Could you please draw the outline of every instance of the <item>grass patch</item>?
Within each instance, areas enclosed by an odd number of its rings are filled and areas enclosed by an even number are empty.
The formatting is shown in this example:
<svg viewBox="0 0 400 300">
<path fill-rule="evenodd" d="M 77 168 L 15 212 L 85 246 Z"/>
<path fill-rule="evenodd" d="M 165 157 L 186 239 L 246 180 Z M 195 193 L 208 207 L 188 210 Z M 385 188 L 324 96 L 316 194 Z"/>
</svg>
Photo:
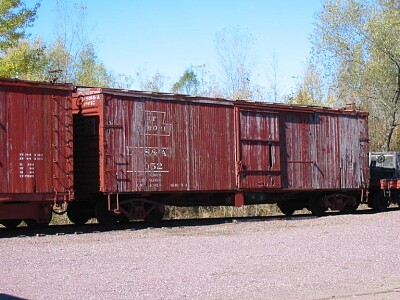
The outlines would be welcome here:
<svg viewBox="0 0 400 300">
<path fill-rule="evenodd" d="M 242 207 L 226 206 L 194 206 L 186 207 L 166 206 L 166 210 L 164 220 L 183 219 L 196 219 L 219 218 L 228 218 L 251 217 L 259 217 L 266 216 L 281 215 L 279 208 L 274 204 L 259 204 L 257 205 L 247 205 Z M 73 224 L 68 218 L 65 213 L 64 215 L 54 215 L 51 224 L 58 225 Z M 93 218 L 87 223 L 97 223 L 97 220 Z"/>
</svg>

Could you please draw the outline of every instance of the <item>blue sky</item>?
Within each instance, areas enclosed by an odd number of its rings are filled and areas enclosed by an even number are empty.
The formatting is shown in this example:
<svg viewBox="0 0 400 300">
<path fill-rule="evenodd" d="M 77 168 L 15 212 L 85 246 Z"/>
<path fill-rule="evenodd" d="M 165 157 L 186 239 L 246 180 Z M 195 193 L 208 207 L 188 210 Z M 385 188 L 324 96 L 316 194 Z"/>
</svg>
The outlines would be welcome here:
<svg viewBox="0 0 400 300">
<path fill-rule="evenodd" d="M 278 62 L 278 74 L 281 92 L 286 95 L 293 89 L 298 77 L 302 75 L 310 52 L 309 36 L 312 32 L 316 13 L 321 7 L 321 0 L 309 0 L 305 1 L 285 0 L 276 1 L 266 0 L 152 0 L 117 0 L 111 1 L 88 0 L 75 2 L 87 5 L 87 19 L 89 38 L 94 45 L 99 59 L 113 72 L 133 75 L 140 67 L 150 75 L 159 72 L 170 78 L 172 82 L 176 82 L 188 66 L 205 64 L 212 72 L 217 73 L 217 61 L 214 42 L 216 33 L 225 28 L 232 28 L 239 26 L 243 31 L 251 33 L 255 39 L 254 49 L 257 67 L 254 73 L 259 74 L 259 83 L 265 86 L 273 54 L 276 54 Z M 33 37 L 41 35 L 46 42 L 51 42 L 55 35 L 56 19 L 55 0 L 42 0 L 37 19 L 30 31 Z M 35 0 L 26 1 L 28 6 Z"/>
</svg>

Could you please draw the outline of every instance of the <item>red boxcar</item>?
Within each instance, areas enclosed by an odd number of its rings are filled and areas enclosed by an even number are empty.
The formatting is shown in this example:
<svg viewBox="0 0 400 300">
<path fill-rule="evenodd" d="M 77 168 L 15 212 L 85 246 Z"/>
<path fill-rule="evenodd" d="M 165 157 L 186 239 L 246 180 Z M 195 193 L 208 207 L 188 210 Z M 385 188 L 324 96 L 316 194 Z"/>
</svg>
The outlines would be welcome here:
<svg viewBox="0 0 400 300">
<path fill-rule="evenodd" d="M 0 79 L 0 218 L 0 222 L 6 226 L 11 227 L 17 226 L 23 219 L 30 225 L 41 223 L 46 224 L 51 220 L 52 204 L 70 200 L 73 196 L 73 147 L 71 98 L 73 90 L 73 86 L 69 84 L 51 84 L 14 80 Z"/>
<path fill-rule="evenodd" d="M 363 192 L 368 186 L 368 146 L 367 113 L 354 110 L 296 106 L 238 101 L 178 95 L 95 88 L 78 88 L 74 101 L 74 135 L 75 187 L 77 199 L 68 212 L 71 220 L 81 224 L 94 214 L 102 223 L 113 223 L 135 217 L 154 219 L 161 217 L 163 210 L 157 204 L 190 205 L 206 205 L 264 203 L 278 203 L 284 213 L 291 214 L 294 210 L 307 207 L 318 215 L 328 208 L 350 211 L 356 208 L 362 197 Z"/>
</svg>

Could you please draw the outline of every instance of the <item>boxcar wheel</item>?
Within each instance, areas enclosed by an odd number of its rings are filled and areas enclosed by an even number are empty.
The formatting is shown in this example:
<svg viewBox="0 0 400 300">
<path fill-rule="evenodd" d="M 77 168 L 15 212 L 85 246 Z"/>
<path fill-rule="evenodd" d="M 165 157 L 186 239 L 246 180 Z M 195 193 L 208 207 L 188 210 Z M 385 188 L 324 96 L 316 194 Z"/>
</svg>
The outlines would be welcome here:
<svg viewBox="0 0 400 300">
<path fill-rule="evenodd" d="M 14 219 L 10 220 L 2 220 L 0 223 L 6 227 L 7 228 L 15 228 L 19 225 L 21 224 L 22 220 L 17 219 Z"/>
<path fill-rule="evenodd" d="M 118 216 L 118 223 L 121 224 L 125 225 L 130 223 L 130 219 L 126 216 L 123 214 L 122 214 Z"/>
<path fill-rule="evenodd" d="M 367 204 L 369 208 L 376 209 L 374 200 L 376 196 L 376 193 L 371 192 L 369 195 Z"/>
<path fill-rule="evenodd" d="M 95 208 L 95 216 L 100 224 L 105 225 L 111 226 L 112 225 L 116 225 L 118 222 L 118 216 L 112 212 L 108 210 L 108 201 L 104 199 L 103 199 L 99 201 L 98 201 Z"/>
<path fill-rule="evenodd" d="M 27 227 L 32 228 L 37 228 L 38 226 L 38 222 L 35 220 L 31 219 L 27 219 L 23 221 L 26 223 Z"/>
<path fill-rule="evenodd" d="M 70 221 L 77 225 L 82 225 L 84 224 L 92 217 L 88 212 L 89 209 L 83 204 L 82 203 L 73 201 L 68 204 L 67 211 L 67 215 Z"/>
<path fill-rule="evenodd" d="M 50 219 L 45 221 L 46 222 L 39 222 L 33 219 L 29 219 L 25 220 L 24 221 L 30 229 L 31 228 L 40 228 L 48 226 L 51 221 L 51 217 Z"/>
<path fill-rule="evenodd" d="M 377 210 L 381 212 L 386 211 L 389 205 L 389 199 L 391 198 L 385 197 L 384 198 L 383 192 L 379 192 L 375 194 L 373 199 L 374 207 Z"/>
<path fill-rule="evenodd" d="M 292 216 L 294 213 L 296 209 L 291 205 L 287 203 L 281 202 L 277 204 L 277 205 L 283 214 L 287 216 Z"/>
<path fill-rule="evenodd" d="M 158 223 L 163 219 L 165 211 L 164 206 L 157 206 L 152 210 L 144 217 L 144 221 L 145 221 L 151 224 L 156 224 Z"/>
<path fill-rule="evenodd" d="M 340 211 L 341 213 L 346 214 L 351 214 L 355 213 L 359 205 L 359 203 L 356 204 L 358 205 L 352 205 L 348 204 L 341 210 Z"/>
<path fill-rule="evenodd" d="M 341 213 L 346 214 L 351 214 L 355 213 L 360 203 L 360 202 L 355 199 L 354 200 L 352 199 L 353 201 L 348 200 L 344 207 L 340 210 Z"/>
<path fill-rule="evenodd" d="M 312 213 L 314 215 L 318 217 L 323 216 L 324 212 L 325 212 L 325 208 L 322 201 L 319 199 L 310 199 L 309 204 L 309 209 Z"/>
</svg>

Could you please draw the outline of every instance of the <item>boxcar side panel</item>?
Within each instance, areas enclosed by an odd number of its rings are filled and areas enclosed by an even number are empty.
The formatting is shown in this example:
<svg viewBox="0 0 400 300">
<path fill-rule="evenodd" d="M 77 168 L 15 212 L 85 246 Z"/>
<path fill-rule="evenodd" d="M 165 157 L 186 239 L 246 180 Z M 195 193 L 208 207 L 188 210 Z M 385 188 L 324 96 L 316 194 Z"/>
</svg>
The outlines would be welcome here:
<svg viewBox="0 0 400 300">
<path fill-rule="evenodd" d="M 290 189 L 309 189 L 313 188 L 314 176 L 314 165 L 316 152 L 315 125 L 315 115 L 311 113 L 297 112 L 290 112 L 281 113 L 281 143 L 283 167 L 282 166 L 283 183 L 283 187 Z"/>
<path fill-rule="evenodd" d="M 193 104 L 187 101 L 186 108 L 189 114 L 187 121 L 189 129 L 187 133 L 189 140 L 188 156 L 190 160 L 189 169 L 186 169 L 190 176 L 190 190 L 231 191 L 235 189 L 235 148 L 234 139 L 235 135 L 234 126 L 234 111 L 233 107 L 208 104 Z M 179 157 L 175 157 L 174 162 L 179 161 Z"/>
<path fill-rule="evenodd" d="M 238 145 L 240 158 L 239 159 L 239 180 L 240 188 L 253 190 L 270 188 L 271 189 L 277 189 L 281 187 L 281 178 L 280 153 L 279 146 L 280 142 L 279 135 L 279 115 L 277 112 L 243 109 L 238 112 L 238 119 L 241 126 L 238 126 L 239 134 L 239 138 Z"/>
<path fill-rule="evenodd" d="M 365 115 L 359 115 L 358 118 L 358 126 L 360 134 L 360 150 L 359 154 L 361 171 L 361 183 L 363 188 L 369 188 L 370 184 L 370 179 L 369 156 L 369 144 L 368 121 L 368 117 Z"/>
<path fill-rule="evenodd" d="M 339 117 L 340 131 L 340 150 L 341 172 L 341 188 L 367 187 L 368 179 L 368 175 L 366 171 L 368 168 L 368 156 L 366 155 L 368 152 L 368 140 L 367 133 L 365 129 L 365 121 L 355 114 L 354 116 L 347 115 Z"/>
<path fill-rule="evenodd" d="M 305 190 L 310 189 L 353 189 L 366 188 L 368 181 L 368 159 L 366 153 L 368 153 L 368 137 L 366 121 L 366 117 L 348 113 L 341 113 L 325 111 L 305 112 L 297 112 L 289 111 L 281 114 L 281 133 L 282 161 L 286 168 L 282 167 L 283 181 L 283 186 L 289 189 Z"/>
<path fill-rule="evenodd" d="M 103 96 L 112 97 L 105 102 L 103 123 L 105 160 L 103 192 L 121 192 L 125 193 L 144 192 L 215 191 L 235 190 L 234 158 L 235 150 L 232 146 L 234 138 L 234 120 L 233 107 L 204 103 L 198 103 L 187 101 L 162 101 L 155 99 L 148 99 L 137 97 L 121 97 Z"/>
<path fill-rule="evenodd" d="M 339 138 L 338 115 L 320 113 L 318 116 L 318 120 L 316 123 L 316 159 L 314 167 L 314 178 L 313 187 L 317 188 L 334 189 L 340 188 L 341 182 L 341 172 L 339 156 L 339 144 L 340 140 Z"/>
<path fill-rule="evenodd" d="M 8 190 L 9 174 L 8 169 L 8 143 L 7 126 L 8 122 L 7 115 L 7 108 L 6 95 L 4 92 L 0 92 L 0 179 L 1 177 L 0 184 L 0 191 L 4 191 Z"/>
</svg>

